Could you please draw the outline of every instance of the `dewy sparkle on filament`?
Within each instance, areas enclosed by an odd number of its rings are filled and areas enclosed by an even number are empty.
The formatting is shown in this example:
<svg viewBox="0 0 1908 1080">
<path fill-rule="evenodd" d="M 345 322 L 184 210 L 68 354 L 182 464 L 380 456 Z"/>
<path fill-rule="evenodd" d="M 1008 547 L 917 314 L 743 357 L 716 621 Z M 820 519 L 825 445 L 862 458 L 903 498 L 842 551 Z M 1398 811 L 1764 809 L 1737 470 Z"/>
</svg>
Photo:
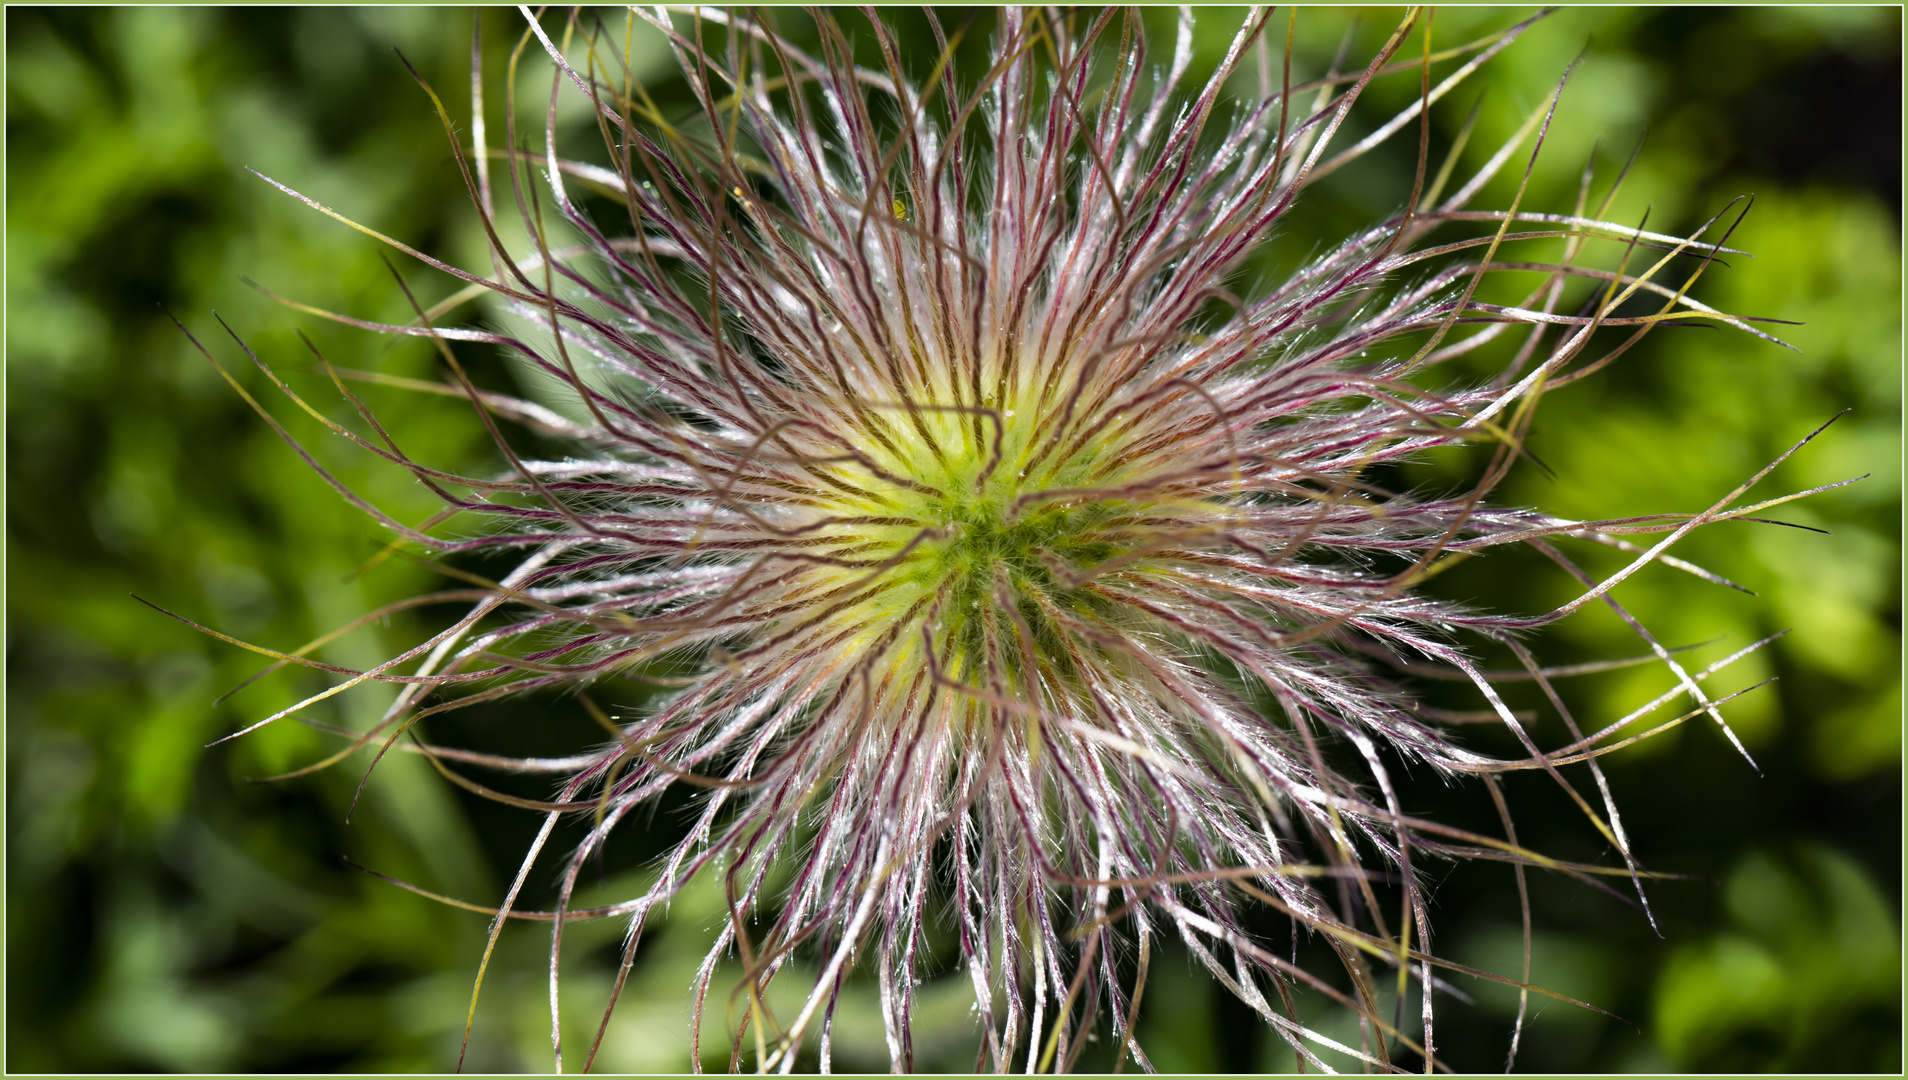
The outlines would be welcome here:
<svg viewBox="0 0 1908 1080">
<path fill-rule="evenodd" d="M 565 915 L 627 920 L 616 1003 L 652 912 L 700 874 L 719 876 L 732 910 L 695 983 L 695 1031 L 718 963 L 735 953 L 748 970 L 730 1054 L 761 1069 L 829 1068 L 834 1007 L 852 971 L 873 969 L 892 1065 L 910 1069 L 916 989 L 934 919 L 952 925 L 978 1013 L 983 1068 L 1065 1071 L 1108 1029 L 1108 1062 L 1152 1067 L 1134 1032 L 1156 935 L 1170 932 L 1316 1069 L 1322 1047 L 1381 1068 L 1432 1065 L 1437 972 L 1422 876 L 1428 860 L 1483 856 L 1579 873 L 1499 839 L 1408 814 L 1390 778 L 1401 762 L 1490 785 L 1502 770 L 1547 771 L 1642 882 L 1596 759 L 1635 715 L 1587 734 L 1549 692 L 1574 741 L 1544 752 L 1460 645 L 1465 636 L 1504 645 L 1550 690 L 1517 634 L 1579 610 L 1652 561 L 1710 576 L 1664 552 L 1695 526 L 1732 517 L 1747 484 L 1700 513 L 1583 523 L 1481 501 L 1512 461 L 1538 394 L 1598 369 L 1658 322 L 1700 316 L 1764 336 L 1685 295 L 1727 238 L 1717 221 L 1685 238 L 1610 223 L 1585 198 L 1571 214 L 1468 210 L 1489 179 L 1531 167 L 1556 95 L 1473 177 L 1428 166 L 1425 109 L 1530 24 L 1434 56 L 1429 14 L 1414 9 L 1364 68 L 1294 84 L 1288 20 L 1250 13 L 1207 83 L 1189 91 L 1191 11 L 1161 65 L 1131 14 L 1007 10 L 974 86 L 956 76 L 957 32 L 916 59 L 878 15 L 856 30 L 878 48 L 867 67 L 833 15 L 818 15 L 813 53 L 776 29 L 786 13 L 632 13 L 630 32 L 667 34 L 698 108 L 671 121 L 627 75 L 626 34 L 576 18 L 530 29 L 558 67 L 542 148 L 511 157 L 493 149 L 479 96 L 460 160 L 491 242 L 489 278 L 391 244 L 510 304 L 538 333 L 434 326 L 441 310 L 381 332 L 429 337 L 509 459 L 501 477 L 463 477 L 413 461 L 353 395 L 372 436 L 331 428 L 415 475 L 448 505 L 431 527 L 414 529 L 349 496 L 405 540 L 439 553 L 521 552 L 517 567 L 440 633 L 366 672 L 273 653 L 346 676 L 402 684 L 383 722 L 341 752 L 413 738 L 436 765 L 551 769 L 424 744 L 420 718 L 504 695 L 625 675 L 671 687 L 634 715 L 601 718 L 615 738 L 571 761 L 543 821 L 491 931 L 491 944 L 566 813 L 589 826 L 564 868 L 548 972 L 558 1068 L 562 1069 L 559 962 Z M 1421 141 L 1406 208 L 1257 294 L 1236 296 L 1238 272 L 1317 180 L 1394 134 Z M 1585 583 L 1581 597 L 1537 619 L 1484 615 L 1413 591 L 1447 562 L 1505 544 L 1530 545 Z M 645 893 L 605 910 L 567 912 L 580 870 L 620 824 L 680 784 L 699 792 L 693 824 Z M 1528 756 L 1500 761 L 1464 748 L 1410 689 L 1407 671 L 1430 664 L 1467 681 Z M 1485 479 L 1467 496 L 1425 499 L 1382 489 L 1373 469 L 1477 439 L 1498 447 Z M 501 346 L 570 388 L 585 420 L 472 387 L 455 355 L 462 342 Z M 1284 959 L 1244 926 L 1252 905 L 1297 920 L 1337 951 L 1350 985 Z M 1373 77 L 1416 77 L 1419 101 L 1347 148 L 1339 127 Z M 612 153 L 608 167 L 558 156 L 557 93 L 585 95 Z M 1484 385 L 1426 389 L 1424 373 L 1501 338 L 1516 354 Z M 1333 999 L 1360 1018 L 1362 1045 L 1343 1045 L 1298 1018 L 1294 991 Z M 1673 671 L 1692 716 L 1727 726 L 1691 671 L 1633 620 L 1647 658 Z M 520 458 L 493 415 L 588 448 L 563 462 Z M 1564 537 L 1632 552 L 1626 569 L 1596 582 L 1552 544 Z M 493 226 L 500 160 L 536 249 L 512 251 Z M 1515 269 L 1537 283 L 1519 304 L 1485 303 L 1480 278 Z M 579 186 L 627 207 L 628 228 L 604 231 L 578 205 Z M 763 993 L 777 977 L 803 983 L 794 1015 L 767 1015 Z M 1423 1027 L 1404 1031 L 1375 988 L 1394 976 Z M 1257 67 L 1257 97 L 1230 105 L 1221 88 Z M 560 215 L 582 242 L 554 249 L 544 215 Z M 1678 255 L 1687 277 L 1658 281 Z"/>
</svg>

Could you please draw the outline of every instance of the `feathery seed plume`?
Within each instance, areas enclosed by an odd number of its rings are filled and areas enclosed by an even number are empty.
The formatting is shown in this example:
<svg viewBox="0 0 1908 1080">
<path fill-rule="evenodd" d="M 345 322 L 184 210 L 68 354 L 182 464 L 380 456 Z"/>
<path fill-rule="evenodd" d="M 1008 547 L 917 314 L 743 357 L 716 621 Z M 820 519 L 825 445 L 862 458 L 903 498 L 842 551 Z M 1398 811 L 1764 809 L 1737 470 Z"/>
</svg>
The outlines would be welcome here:
<svg viewBox="0 0 1908 1080">
<path fill-rule="evenodd" d="M 516 55 L 541 46 L 559 70 L 538 146 L 512 110 L 500 150 L 485 126 L 479 65 L 467 132 L 439 105 L 491 244 L 488 276 L 383 240 L 509 306 L 522 330 L 437 325 L 451 302 L 380 332 L 429 338 L 509 461 L 501 477 L 466 477 L 413 460 L 340 380 L 372 434 L 331 428 L 408 471 L 445 501 L 440 518 L 414 528 L 345 493 L 406 542 L 443 555 L 510 552 L 516 568 L 494 583 L 458 569 L 469 610 L 435 635 L 368 671 L 274 653 L 345 677 L 402 686 L 384 720 L 334 757 L 411 738 L 447 776 L 473 766 L 565 774 L 551 800 L 509 799 L 544 816 L 491 931 L 491 945 L 564 816 L 589 823 L 562 866 L 548 972 L 558 1068 L 581 1057 L 561 1040 L 559 958 L 565 919 L 614 916 L 627 924 L 613 1010 L 652 913 L 699 875 L 719 877 L 731 910 L 694 985 L 697 1035 L 717 966 L 733 954 L 746 966 L 731 1060 L 767 1071 L 830 1066 L 834 1008 L 852 971 L 872 971 L 893 1066 L 908 1069 L 925 933 L 949 925 L 976 1005 L 982 1068 L 1063 1071 L 1110 1031 L 1109 1065 L 1152 1067 L 1135 1031 L 1155 939 L 1170 934 L 1316 1069 L 1326 1049 L 1386 1070 L 1435 1064 L 1434 991 L 1458 966 L 1436 955 L 1422 875 L 1429 861 L 1481 856 L 1591 877 L 1519 847 L 1507 809 L 1502 837 L 1474 835 L 1407 811 L 1391 779 L 1406 764 L 1490 787 L 1508 769 L 1547 772 L 1619 855 L 1647 911 L 1642 875 L 1598 764 L 1635 715 L 1587 732 L 1570 716 L 1521 636 L 1591 604 L 1652 562 L 1713 576 L 1666 553 L 1690 529 L 1762 509 L 1735 507 L 1748 483 L 1702 512 L 1582 523 L 1484 500 L 1515 458 L 1538 395 L 1601 369 L 1657 323 L 1699 317 L 1765 336 L 1687 294 L 1726 243 L 1729 217 L 1680 237 L 1607 221 L 1587 195 L 1567 214 L 1470 205 L 1495 176 L 1530 177 L 1556 94 L 1475 175 L 1430 165 L 1428 109 L 1535 21 L 1438 53 L 1430 13 L 1413 8 L 1369 62 L 1294 81 L 1291 18 L 1254 9 L 1205 83 L 1189 86 L 1194 14 L 1183 8 L 1171 47 L 1155 52 L 1133 13 L 1019 9 L 904 43 L 883 16 L 815 15 L 810 50 L 779 28 L 787 12 L 632 11 L 628 30 L 534 14 Z M 1264 288 L 1247 290 L 1240 271 L 1320 179 L 1391 137 L 1419 140 L 1403 208 Z M 513 761 L 423 743 L 420 719 L 535 688 L 577 690 L 613 736 L 565 761 Z M 1429 598 L 1417 586 L 1446 565 L 1506 544 L 1537 549 L 1584 584 L 1577 599 L 1537 618 L 1488 614 Z M 581 869 L 625 820 L 683 784 L 696 790 L 694 822 L 644 893 L 602 910 L 568 910 Z M 1503 761 L 1471 750 L 1411 688 L 1427 667 L 1474 686 L 1485 718 L 1514 732 L 1526 756 Z M 1473 440 L 1497 449 L 1475 489 L 1444 498 L 1384 489 L 1379 468 Z M 570 390 L 575 414 L 472 387 L 456 356 L 470 342 L 500 346 Z M 1561 713 L 1572 741 L 1542 750 L 1466 642 L 1506 646 Z M 629 73 L 633 33 L 664 34 L 695 99 L 690 115 L 665 115 Z M 1246 927 L 1253 906 L 1293 919 L 1336 951 L 1347 978 L 1299 967 Z M 1347 146 L 1343 125 L 1374 78 L 1417 79 L 1416 102 Z M 583 94 L 610 152 L 595 164 L 558 154 L 557 95 Z M 1677 655 L 1634 622 L 1645 656 L 1674 672 L 1690 718 L 1728 723 Z M 1337 1042 L 1297 1016 L 1295 992 L 1333 998 L 1361 1020 L 1362 1045 Z M 633 715 L 608 716 L 582 688 L 615 675 L 665 687 Z M 573 442 L 577 456 L 543 462 L 516 454 L 497 416 Z M 1594 580 L 1554 544 L 1566 537 L 1632 553 L 1621 572 Z M 1443 377 L 1446 361 L 1497 346 L 1511 355 L 1481 384 Z M 1481 280 L 1516 271 L 1533 283 L 1520 303 L 1487 302 Z M 802 983 L 799 1010 L 770 1016 L 764 990 L 778 977 Z M 494 207 L 512 192 L 532 248 L 506 243 Z M 988 34 L 977 76 L 954 63 L 965 36 Z M 1419 1012 L 1412 1025 L 1377 1000 L 1386 977 Z M 584 211 L 584 192 L 627 211 L 614 225 Z"/>
</svg>

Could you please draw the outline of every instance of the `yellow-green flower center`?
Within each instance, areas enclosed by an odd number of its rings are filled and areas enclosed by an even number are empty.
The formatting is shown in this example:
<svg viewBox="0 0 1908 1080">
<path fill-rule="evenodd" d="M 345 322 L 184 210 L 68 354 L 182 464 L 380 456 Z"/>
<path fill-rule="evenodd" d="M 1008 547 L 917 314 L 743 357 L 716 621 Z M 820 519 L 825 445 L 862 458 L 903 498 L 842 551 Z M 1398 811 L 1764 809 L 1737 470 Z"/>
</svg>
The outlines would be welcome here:
<svg viewBox="0 0 1908 1080">
<path fill-rule="evenodd" d="M 1067 455 L 1044 444 L 1053 432 L 1008 410 L 979 424 L 973 412 L 923 410 L 885 426 L 884 439 L 867 441 L 882 451 L 841 467 L 839 475 L 862 493 L 843 496 L 834 515 L 846 523 L 829 527 L 856 564 L 820 570 L 832 598 L 847 602 L 829 621 L 853 632 L 846 643 L 849 650 L 887 644 L 883 671 L 937 667 L 944 677 L 986 690 L 991 682 L 1004 691 L 1070 682 L 1076 651 L 1091 644 L 1068 630 L 1069 625 L 1107 625 L 1111 605 L 1092 578 L 1111 564 L 1125 571 L 1150 543 L 1148 520 L 1155 508 L 1144 498 L 1111 497 L 1106 485 L 1121 472 L 1099 441 Z"/>
</svg>

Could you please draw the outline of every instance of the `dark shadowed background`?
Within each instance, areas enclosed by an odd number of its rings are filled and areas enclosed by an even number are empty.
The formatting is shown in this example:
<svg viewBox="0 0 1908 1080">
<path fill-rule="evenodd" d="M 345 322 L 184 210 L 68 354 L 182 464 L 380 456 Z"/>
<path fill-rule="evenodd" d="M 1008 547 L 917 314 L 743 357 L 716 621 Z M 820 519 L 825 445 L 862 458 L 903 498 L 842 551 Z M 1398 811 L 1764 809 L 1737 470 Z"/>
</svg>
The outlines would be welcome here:
<svg viewBox="0 0 1908 1080">
<path fill-rule="evenodd" d="M 392 50 L 400 49 L 467 124 L 471 14 L 448 8 L 7 9 L 7 1058 L 9 1070 L 442 1070 L 454 1062 L 486 922 L 352 870 L 345 858 L 482 905 L 498 901 L 535 818 L 469 797 L 404 756 L 382 764 L 346 825 L 363 758 L 289 783 L 250 783 L 324 757 L 338 740 L 290 721 L 211 750 L 203 745 L 327 685 L 320 672 L 281 672 L 214 706 L 263 661 L 137 604 L 129 592 L 243 639 L 286 650 L 436 579 L 398 559 L 357 574 L 386 538 L 324 486 L 242 402 L 158 309 L 169 309 L 234 370 L 247 364 L 214 313 L 312 399 L 344 416 L 296 334 L 341 365 L 435 379 L 428 349 L 347 329 L 270 303 L 239 278 L 320 307 L 384 320 L 409 314 L 374 241 L 291 200 L 244 171 L 251 166 L 417 248 L 468 266 L 485 266 L 482 242 L 437 117 Z M 1734 313 L 1783 318 L 1791 352 L 1722 328 L 1658 331 L 1604 373 L 1545 397 L 1529 446 L 1550 472 L 1522 465 L 1494 498 L 1578 517 L 1702 510 L 1837 411 L 1851 412 L 1751 494 L 1761 498 L 1862 474 L 1869 479 L 1774 512 L 1831 534 L 1738 522 L 1707 528 L 1677 550 L 1760 594 L 1751 598 L 1657 567 L 1617 591 L 1659 636 L 1709 662 L 1778 629 L 1794 632 L 1714 679 L 1723 694 L 1778 676 L 1725 708 L 1762 770 L 1760 777 L 1709 724 L 1691 723 L 1606 759 L 1618 803 L 1644 865 L 1693 877 L 1653 885 L 1658 935 L 1637 908 L 1562 877 L 1534 876 L 1535 981 L 1634 1023 L 1548 1001 L 1537 1005 L 1517 1065 L 1539 1070 L 1900 1070 L 1901 692 L 1900 686 L 1901 95 L 1899 8 L 1568 8 L 1543 22 L 1434 111 L 1434 163 L 1477 103 L 1466 166 L 1478 166 L 1581 54 L 1524 205 L 1567 212 L 1586 162 L 1598 165 L 1597 195 L 1648 131 L 1610 218 L 1682 232 L 1751 192 L 1755 206 L 1729 242 L 1754 254 L 1705 271 L 1692 295 Z M 611 1070 L 686 1069 L 688 985 L 721 899 L 698 889 L 654 927 L 603 1052 Z M 1163 1070 L 1290 1070 L 1290 1051 L 1172 952 L 1157 960 L 1139 1034 Z M 471 1066 L 482 1071 L 549 1068 L 543 927 L 507 931 L 476 1017 Z M 1255 272 L 1272 272 L 1391 212 L 1408 196 L 1415 145 L 1405 138 L 1319 185 Z M 1436 948 L 1457 959 L 1515 976 L 1522 937 L 1511 870 L 1485 863 L 1435 871 Z M 502 752 L 567 752 L 599 737 L 570 701 L 529 699 L 464 713 L 432 734 Z M 497 458 L 470 411 L 452 400 L 380 388 L 367 391 L 416 458 L 469 470 Z M 1447 573 L 1434 588 L 1498 610 L 1542 612 L 1575 592 L 1552 566 L 1495 555 Z M 1455 978 L 1473 1004 L 1443 999 L 1439 1046 L 1457 1069 L 1502 1069 L 1516 994 Z M 431 513 L 432 496 L 272 398 L 261 398 L 347 482 L 406 521 Z M 1539 775 L 1507 783 L 1524 843 L 1560 857 L 1616 863 L 1584 821 Z M 1398 13 L 1300 9 L 1296 74 L 1318 75 L 1350 27 L 1353 58 L 1371 55 Z M 927 986 L 916 1051 L 933 1068 L 970 1068 L 973 1036 L 963 981 Z M 683 820 L 670 804 L 619 836 L 586 903 L 630 894 Z M 593 1029 L 617 946 L 615 926 L 571 930 L 566 957 L 578 1037 Z M 1566 684 L 1579 715 L 1601 727 L 1670 685 L 1655 664 Z M 1594 606 L 1536 640 L 1551 664 L 1633 655 L 1636 639 Z M 326 648 L 331 663 L 365 667 L 423 636 L 429 613 L 397 615 Z M 1413 775 L 1408 809 L 1497 832 L 1483 794 Z M 886 1068 L 879 1021 L 845 1015 L 836 1028 L 840 1065 Z M 1442 456 L 1403 470 L 1403 482 L 1445 490 L 1475 478 L 1483 452 Z M 1511 24 L 1529 11 L 1459 8 L 1436 15 L 1440 45 Z M 312 718 L 362 728 L 389 700 L 372 689 L 326 700 Z M 638 43 L 637 64 L 666 110 L 687 100 L 664 52 Z M 1417 93 L 1412 73 L 1375 84 L 1355 126 L 1366 130 Z M 483 13 L 493 83 L 522 25 L 513 11 Z M 1209 71 L 1239 20 L 1218 8 L 1200 13 L 1200 61 Z M 397 268 L 428 303 L 454 291 L 447 279 L 393 253 Z M 510 364 L 470 349 L 479 382 L 516 389 Z M 548 98 L 548 67 L 532 62 L 521 94 L 533 116 Z M 1515 167 L 1474 203 L 1501 208 L 1516 186 Z M 704 1041 L 711 1067 L 726 1067 L 728 1038 Z M 1511 743 L 1480 729 L 1478 747 L 1509 754 Z M 523 902 L 537 907 L 551 882 L 538 874 Z"/>
</svg>

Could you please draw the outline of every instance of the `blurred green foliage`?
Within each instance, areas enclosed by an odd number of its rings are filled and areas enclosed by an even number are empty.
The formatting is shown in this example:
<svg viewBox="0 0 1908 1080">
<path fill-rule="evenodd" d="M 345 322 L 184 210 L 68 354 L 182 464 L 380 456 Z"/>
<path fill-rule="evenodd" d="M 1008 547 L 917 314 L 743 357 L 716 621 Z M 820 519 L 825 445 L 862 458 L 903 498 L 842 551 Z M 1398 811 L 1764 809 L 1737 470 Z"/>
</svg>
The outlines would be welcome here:
<svg viewBox="0 0 1908 1080">
<path fill-rule="evenodd" d="M 1743 860 L 1725 883 L 1729 927 L 1706 942 L 1678 946 L 1659 977 L 1654 1015 L 1659 1039 L 1673 1060 L 1700 1062 L 1719 1070 L 1890 1072 L 1899 1070 L 1898 1014 L 1888 1007 L 1899 988 L 1901 957 L 1893 912 L 1877 888 L 1851 860 L 1828 849 L 1810 846 L 1797 851 L 1788 865 L 1759 850 Z"/>
<path fill-rule="evenodd" d="M 289 722 L 207 750 L 204 745 L 327 685 L 316 673 L 280 673 L 215 707 L 212 699 L 257 671 L 258 659 L 140 606 L 129 592 L 243 639 L 285 649 L 433 584 L 427 570 L 395 559 L 357 574 L 384 539 L 277 439 L 158 310 L 171 311 L 344 482 L 407 522 L 432 512 L 431 496 L 272 397 L 218 317 L 313 400 L 343 415 L 298 334 L 339 365 L 434 379 L 429 350 L 297 314 L 244 287 L 242 276 L 317 307 L 397 321 L 409 313 L 376 244 L 252 178 L 251 167 L 433 255 L 480 267 L 485 253 L 441 127 L 393 47 L 453 102 L 467 83 L 471 16 L 443 8 L 11 8 L 7 17 L 7 1068 L 35 1070 L 435 1070 L 454 1062 L 485 923 L 349 869 L 342 857 L 475 903 L 495 903 L 529 836 L 525 815 L 467 798 L 411 757 L 386 760 L 347 823 L 361 763 L 276 785 L 249 782 L 319 760 L 337 740 Z M 1700 878 L 1654 885 L 1660 940 L 1634 908 L 1560 878 L 1534 876 L 1534 980 L 1640 1023 L 1644 1032 L 1553 1002 L 1536 1007 L 1518 1064 L 1535 1069 L 1900 1069 L 1900 16 L 1897 8 L 1564 8 L 1434 111 L 1434 162 L 1477 102 L 1479 124 L 1463 160 L 1475 169 L 1580 56 L 1524 205 L 1567 211 L 1585 163 L 1596 161 L 1599 195 L 1647 127 L 1650 134 L 1606 216 L 1685 232 L 1745 192 L 1757 202 L 1729 243 L 1756 256 L 1705 270 L 1693 294 L 1722 309 L 1801 322 L 1777 328 L 1794 353 L 1724 330 L 1659 331 L 1601 375 L 1546 396 L 1529 446 L 1548 469 L 1521 467 L 1494 498 L 1578 517 L 1702 510 L 1832 414 L 1853 411 L 1755 490 L 1761 498 L 1867 473 L 1863 482 L 1783 507 L 1776 515 L 1833 535 L 1743 523 L 1700 530 L 1678 552 L 1760 593 L 1753 598 L 1658 568 L 1617 593 L 1667 644 L 1702 644 L 1705 664 L 1779 629 L 1793 633 L 1714 678 L 1724 694 L 1781 676 L 1726 708 L 1763 770 L 1760 778 L 1709 726 L 1690 723 L 1606 760 L 1644 864 Z M 686 1068 L 688 987 L 721 898 L 697 889 L 655 924 L 603 1050 L 611 1069 Z M 1288 1070 L 1292 1056 L 1170 949 L 1157 959 L 1140 1037 L 1167 1070 Z M 477 1010 L 470 1066 L 483 1071 L 548 1067 L 543 928 L 511 928 Z M 1408 194 L 1414 148 L 1403 138 L 1319 185 L 1261 267 L 1268 273 L 1389 212 Z M 1437 885 L 1442 951 L 1509 975 L 1522 965 L 1522 931 L 1510 870 L 1489 864 L 1456 868 Z M 496 463 L 468 410 L 444 398 L 366 389 L 414 457 L 464 469 Z M 439 735 L 506 752 L 563 752 L 594 736 L 568 702 L 532 700 L 481 710 Z M 1575 594 L 1555 567 L 1496 556 L 1454 569 L 1436 587 L 1495 609 L 1540 612 Z M 1444 1002 L 1439 1045 L 1459 1069 L 1501 1068 L 1517 998 L 1470 983 L 1476 1005 Z M 1574 810 L 1532 776 L 1506 784 L 1524 842 L 1562 857 L 1612 861 Z M 568 931 L 569 1040 L 588 1042 L 609 983 L 619 928 L 591 923 Z M 1319 72 L 1348 30 L 1361 57 L 1396 23 L 1392 12 L 1301 9 L 1294 50 L 1300 76 Z M 964 985 L 927 987 L 917 1052 L 928 1065 L 965 1070 L 973 1059 Z M 620 843 L 582 904 L 629 896 L 681 817 L 667 805 Z M 1539 640 L 1550 663 L 1632 655 L 1639 643 L 1609 611 L 1590 609 Z M 1581 717 L 1617 718 L 1670 685 L 1646 666 L 1566 688 Z M 326 660 L 364 667 L 423 635 L 429 611 L 400 613 L 326 647 Z M 1417 776 L 1411 804 L 1495 833 L 1487 801 Z M 839 1066 L 885 1068 L 880 1026 L 846 1008 L 836 1033 Z M 1461 7 L 1436 14 L 1440 45 L 1506 25 L 1527 13 Z M 327 700 L 313 718 L 362 729 L 390 700 L 372 687 Z M 1483 453 L 1423 461 L 1403 481 L 1447 490 L 1475 478 Z M 1374 83 L 1353 137 L 1418 92 L 1408 75 Z M 1237 19 L 1202 11 L 1199 64 L 1215 63 Z M 483 15 L 492 73 L 521 28 L 494 10 Z M 465 358 L 482 384 L 515 389 L 511 364 L 475 349 Z M 641 63 L 666 107 L 685 97 L 653 45 Z M 453 291 L 444 279 L 391 255 L 427 303 Z M 725 1003 L 711 999 L 710 1063 L 726 1062 Z M 1512 168 L 1475 205 L 1505 206 L 1518 180 Z M 522 100 L 537 110 L 548 68 L 531 63 Z M 1595 573 L 1619 564 L 1601 552 L 1570 550 Z"/>
</svg>

